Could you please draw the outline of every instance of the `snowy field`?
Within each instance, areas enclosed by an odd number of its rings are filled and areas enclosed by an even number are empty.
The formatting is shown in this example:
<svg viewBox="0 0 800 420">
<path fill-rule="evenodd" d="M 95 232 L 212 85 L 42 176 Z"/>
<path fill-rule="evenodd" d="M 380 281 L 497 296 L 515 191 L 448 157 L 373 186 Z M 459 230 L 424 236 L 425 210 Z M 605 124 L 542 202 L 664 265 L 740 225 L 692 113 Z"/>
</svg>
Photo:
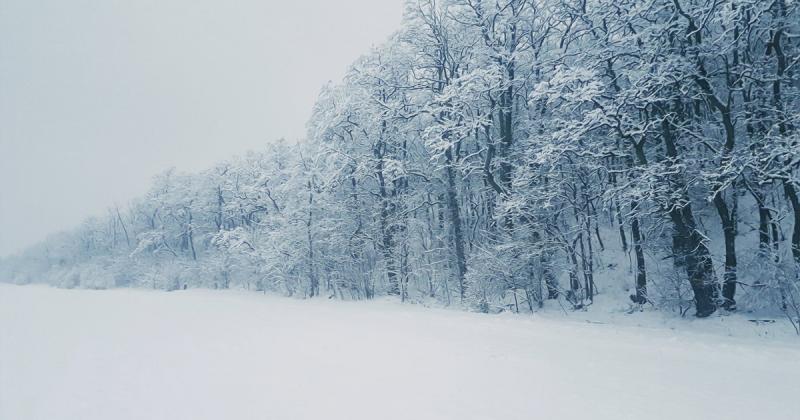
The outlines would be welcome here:
<svg viewBox="0 0 800 420">
<path fill-rule="evenodd" d="M 86 291 L 0 284 L 0 419 L 460 419 L 798 419 L 800 407 L 800 339 L 768 339 L 754 334 L 734 337 L 703 332 L 590 323 L 543 317 L 491 316 L 381 302 L 302 301 L 251 293 L 192 290 L 168 293 L 138 290 Z"/>
</svg>

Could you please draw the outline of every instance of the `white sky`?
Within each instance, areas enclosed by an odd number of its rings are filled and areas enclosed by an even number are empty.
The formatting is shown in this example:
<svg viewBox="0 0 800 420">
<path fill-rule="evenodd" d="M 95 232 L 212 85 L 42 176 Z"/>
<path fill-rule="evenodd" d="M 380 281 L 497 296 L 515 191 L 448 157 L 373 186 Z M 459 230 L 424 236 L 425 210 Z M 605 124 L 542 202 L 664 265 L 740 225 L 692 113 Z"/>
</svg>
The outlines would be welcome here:
<svg viewBox="0 0 800 420">
<path fill-rule="evenodd" d="M 340 80 L 349 64 L 400 26 L 403 0 L 0 0 L 0 256 L 15 252 L 44 238 L 49 233 L 74 226 L 87 216 L 100 213 L 115 202 L 122 204 L 145 192 L 153 175 L 174 165 L 180 170 L 197 170 L 280 137 L 296 139 L 304 135 L 305 123 L 321 86 L 329 80 Z"/>
</svg>

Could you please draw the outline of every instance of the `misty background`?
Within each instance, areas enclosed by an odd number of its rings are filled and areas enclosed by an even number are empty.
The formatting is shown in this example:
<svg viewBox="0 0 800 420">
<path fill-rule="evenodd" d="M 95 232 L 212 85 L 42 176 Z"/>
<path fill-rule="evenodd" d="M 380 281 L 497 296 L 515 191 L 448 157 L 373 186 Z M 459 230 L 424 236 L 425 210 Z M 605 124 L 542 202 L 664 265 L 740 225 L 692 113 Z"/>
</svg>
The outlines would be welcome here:
<svg viewBox="0 0 800 420">
<path fill-rule="evenodd" d="M 194 171 L 279 138 L 297 140 L 305 135 L 305 124 L 322 84 L 340 79 L 352 61 L 391 34 L 401 23 L 403 0 L 222 1 L 218 0 L 1 0 L 0 5 L 0 256 L 14 253 L 56 231 L 71 228 L 90 215 L 100 214 L 116 203 L 123 207 L 130 199 L 145 192 L 153 175 L 173 166 L 182 171 Z"/>
</svg>

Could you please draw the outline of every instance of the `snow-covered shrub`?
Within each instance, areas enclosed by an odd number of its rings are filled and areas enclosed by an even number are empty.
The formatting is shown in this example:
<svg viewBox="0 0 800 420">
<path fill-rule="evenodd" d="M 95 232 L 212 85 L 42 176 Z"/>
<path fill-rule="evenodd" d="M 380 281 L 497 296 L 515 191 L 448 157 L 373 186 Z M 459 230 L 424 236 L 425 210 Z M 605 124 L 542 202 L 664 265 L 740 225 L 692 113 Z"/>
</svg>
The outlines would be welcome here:
<svg viewBox="0 0 800 420">
<path fill-rule="evenodd" d="M 467 291 L 466 302 L 474 310 L 485 313 L 506 310 L 533 310 L 547 293 L 541 271 L 537 268 L 538 258 L 529 252 L 531 247 L 526 248 L 522 243 L 512 242 L 478 249 L 470 259 L 470 269 L 466 275 Z"/>
<path fill-rule="evenodd" d="M 52 277 L 56 286 L 69 289 L 79 287 L 81 278 L 80 273 L 80 268 L 77 266 L 55 269 Z"/>
<path fill-rule="evenodd" d="M 89 289 L 104 289 L 113 288 L 115 285 L 115 279 L 113 273 L 98 264 L 87 263 L 79 266 L 79 274 L 78 272 L 81 287 Z"/>
</svg>

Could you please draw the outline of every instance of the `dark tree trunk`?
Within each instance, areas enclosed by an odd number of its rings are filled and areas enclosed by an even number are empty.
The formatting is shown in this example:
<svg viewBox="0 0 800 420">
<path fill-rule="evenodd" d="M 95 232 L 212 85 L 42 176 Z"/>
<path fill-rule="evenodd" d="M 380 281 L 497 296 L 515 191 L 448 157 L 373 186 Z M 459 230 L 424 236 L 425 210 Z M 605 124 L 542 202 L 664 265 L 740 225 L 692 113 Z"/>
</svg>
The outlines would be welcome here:
<svg viewBox="0 0 800 420">
<path fill-rule="evenodd" d="M 642 304 L 647 303 L 647 285 L 646 270 L 639 219 L 635 214 L 638 208 L 638 202 L 631 202 L 632 213 L 634 214 L 631 223 L 631 230 L 636 260 L 636 283 L 635 295 L 630 297 L 635 303 Z"/>
<path fill-rule="evenodd" d="M 737 262 L 735 242 L 736 233 L 735 222 L 720 191 L 715 196 L 713 200 L 721 221 L 723 231 L 725 246 L 725 270 L 722 293 L 723 299 L 723 307 L 728 310 L 736 310 L 735 296 L 737 279 Z"/>
<path fill-rule="evenodd" d="M 735 218 L 733 217 L 725 198 L 724 189 L 728 175 L 723 174 L 718 177 L 713 186 L 713 202 L 718 213 L 723 230 L 725 246 L 725 269 L 723 285 L 723 308 L 731 310 L 736 309 L 735 296 L 737 277 L 737 262 L 735 241 L 736 237 Z M 696 82 L 704 93 L 709 104 L 719 112 L 725 134 L 725 139 L 719 164 L 721 168 L 726 167 L 730 163 L 735 143 L 735 128 L 731 111 L 731 102 L 730 97 L 727 106 L 714 94 L 713 89 L 707 79 L 707 73 L 703 65 L 700 61 L 697 66 L 700 77 L 696 77 Z"/>
<path fill-rule="evenodd" d="M 697 317 L 705 317 L 711 315 L 716 309 L 716 283 L 713 277 L 713 266 L 708 249 L 696 227 L 690 204 L 687 203 L 683 208 L 675 208 L 669 212 L 677 233 L 674 238 L 674 248 L 675 257 L 679 259 L 680 263 L 686 270 L 689 281 L 694 293 Z"/>
<path fill-rule="evenodd" d="M 690 201 L 685 191 L 685 182 L 678 176 L 672 176 L 673 191 L 682 191 L 681 202 L 672 203 L 668 212 L 675 229 L 673 247 L 673 253 L 679 265 L 684 267 L 694 294 L 697 317 L 707 317 L 716 311 L 716 284 L 713 274 L 713 264 L 710 257 L 710 253 L 705 243 L 703 236 L 698 232 Z M 661 125 L 664 144 L 669 158 L 676 160 L 678 156 L 677 149 L 668 119 L 664 118 Z"/>
<path fill-rule="evenodd" d="M 391 225 L 393 222 L 392 218 L 395 205 L 390 199 L 383 171 L 384 167 L 383 161 L 385 144 L 382 141 L 374 147 L 374 154 L 378 162 L 377 167 L 376 175 L 378 179 L 379 193 L 381 199 L 380 222 L 381 236 L 380 249 L 383 257 L 387 278 L 388 286 L 387 295 L 400 295 L 400 289 L 398 280 L 394 249 L 393 227 Z"/>
<path fill-rule="evenodd" d="M 793 230 L 791 242 L 791 253 L 796 264 L 800 264 L 800 198 L 798 195 L 797 189 L 791 181 L 784 181 L 784 191 L 787 198 L 791 205 L 793 212 Z"/>
<path fill-rule="evenodd" d="M 465 275 L 467 270 L 464 246 L 463 231 L 462 223 L 460 215 L 455 180 L 455 174 L 452 165 L 453 158 L 451 148 L 446 151 L 447 164 L 445 169 L 447 181 L 446 200 L 448 210 L 453 228 L 453 236 L 456 260 L 457 278 L 459 286 L 460 299 L 463 302 L 466 295 Z"/>
<path fill-rule="evenodd" d="M 638 214 L 639 204 L 638 200 L 631 200 L 631 233 L 636 261 L 635 295 L 629 296 L 634 303 L 643 304 L 647 302 L 647 283 L 646 268 L 643 247 L 643 236 L 641 232 L 640 221 Z M 644 143 L 641 141 L 633 143 L 637 164 L 643 166 L 647 165 L 647 158 L 644 151 Z"/>
<path fill-rule="evenodd" d="M 314 260 L 315 258 L 314 253 L 312 229 L 313 217 L 313 191 L 311 182 L 309 179 L 307 186 L 309 190 L 308 209 L 308 216 L 306 224 L 308 247 L 308 271 L 310 287 L 309 295 L 312 297 L 319 295 L 319 280 L 315 271 Z"/>
<path fill-rule="evenodd" d="M 621 211 L 619 204 L 615 202 L 615 209 L 617 220 L 619 233 L 622 247 L 623 253 L 627 254 L 628 249 L 627 236 L 626 238 L 624 223 L 622 218 Z M 638 220 L 637 223 L 638 225 Z"/>
<path fill-rule="evenodd" d="M 759 251 L 764 255 L 768 255 L 771 251 L 771 242 L 770 229 L 772 222 L 772 218 L 770 210 L 766 205 L 766 198 L 762 191 L 754 191 L 753 194 L 758 206 L 759 218 Z"/>
</svg>

